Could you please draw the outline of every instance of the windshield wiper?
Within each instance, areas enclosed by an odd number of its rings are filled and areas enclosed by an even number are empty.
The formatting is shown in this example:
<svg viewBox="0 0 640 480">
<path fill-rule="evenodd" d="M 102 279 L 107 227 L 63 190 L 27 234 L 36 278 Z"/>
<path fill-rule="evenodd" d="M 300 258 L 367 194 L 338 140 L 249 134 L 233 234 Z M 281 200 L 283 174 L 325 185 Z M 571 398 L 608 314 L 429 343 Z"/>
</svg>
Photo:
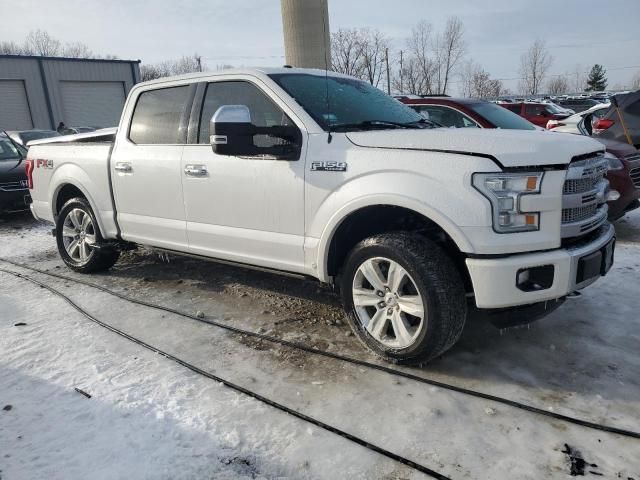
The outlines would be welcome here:
<svg viewBox="0 0 640 480">
<path fill-rule="evenodd" d="M 412 124 L 381 120 L 368 120 L 356 123 L 351 123 L 335 124 L 331 125 L 331 130 L 335 131 L 353 129 L 367 130 L 372 129 L 383 129 L 391 127 L 394 128 L 402 128 L 406 129 L 415 128 Z"/>
<path fill-rule="evenodd" d="M 423 118 L 419 119 L 419 120 L 405 124 L 406 125 L 424 125 L 429 127 L 430 128 L 438 128 L 443 126 L 434 121 Z"/>
</svg>

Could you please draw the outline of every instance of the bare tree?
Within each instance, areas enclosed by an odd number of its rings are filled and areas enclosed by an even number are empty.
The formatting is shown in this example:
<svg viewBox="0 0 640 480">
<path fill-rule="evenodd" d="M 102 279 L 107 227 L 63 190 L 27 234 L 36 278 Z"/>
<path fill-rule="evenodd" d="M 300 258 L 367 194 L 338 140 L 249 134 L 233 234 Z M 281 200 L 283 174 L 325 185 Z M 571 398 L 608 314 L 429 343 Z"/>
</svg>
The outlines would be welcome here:
<svg viewBox="0 0 640 480">
<path fill-rule="evenodd" d="M 414 62 L 413 68 L 417 70 L 421 77 L 417 83 L 420 87 L 421 91 L 416 94 L 428 94 L 435 93 L 434 82 L 437 69 L 436 62 L 432 55 L 432 27 L 427 21 L 422 21 L 413 28 L 410 37 L 407 42 L 409 53 L 409 60 Z"/>
<path fill-rule="evenodd" d="M 553 57 L 548 52 L 545 44 L 543 40 L 538 39 L 533 44 L 528 51 L 523 54 L 521 58 L 520 75 L 521 75 L 520 88 L 523 93 L 534 95 L 538 93 L 543 83 L 547 73 L 553 61 Z"/>
<path fill-rule="evenodd" d="M 371 85 L 378 86 L 385 71 L 385 50 L 389 47 L 387 38 L 378 30 L 362 29 L 359 33 L 360 49 L 361 59 L 366 77 Z"/>
<path fill-rule="evenodd" d="M 195 54 L 192 56 L 184 56 L 178 59 L 165 61 L 160 63 L 152 64 L 143 64 L 140 68 L 141 77 L 142 81 L 146 81 L 169 76 L 195 72 L 200 71 L 200 69 L 206 69 L 206 67 L 198 62 L 199 55 Z"/>
<path fill-rule="evenodd" d="M 460 76 L 462 85 L 462 93 L 464 97 L 484 98 L 482 99 L 498 97 L 505 92 L 502 82 L 499 80 L 490 78 L 490 74 L 483 69 L 479 64 L 469 60 L 462 65 Z"/>
<path fill-rule="evenodd" d="M 353 76 L 360 78 L 364 78 L 364 68 L 362 60 L 362 44 L 359 31 L 355 29 L 340 29 L 331 34 L 331 51 L 332 69 L 337 72 Z"/>
<path fill-rule="evenodd" d="M 25 48 L 33 52 L 34 55 L 45 56 L 58 56 L 61 51 L 61 42 L 58 40 L 50 36 L 48 32 L 39 29 L 30 32 L 27 36 L 25 42 Z"/>
<path fill-rule="evenodd" d="M 13 41 L 4 41 L 0 43 L 0 54 L 11 55 L 25 55 L 29 54 L 24 45 L 20 45 Z"/>
<path fill-rule="evenodd" d="M 547 84 L 547 92 L 552 95 L 556 95 L 568 93 L 570 88 L 568 79 L 566 75 L 558 75 L 560 76 L 555 76 L 550 79 Z"/>
<path fill-rule="evenodd" d="M 95 56 L 86 44 L 79 42 L 66 43 L 62 49 L 62 56 L 66 57 L 75 58 L 95 58 Z"/>
<path fill-rule="evenodd" d="M 435 43 L 433 48 L 435 55 L 437 67 L 437 89 L 440 94 L 446 94 L 447 89 L 452 73 L 465 54 L 465 45 L 463 37 L 464 33 L 464 28 L 461 20 L 457 17 L 451 17 L 447 22 L 444 32 L 436 37 Z"/>
<path fill-rule="evenodd" d="M 426 88 L 421 66 L 419 64 L 416 58 L 410 57 L 404 61 L 400 72 L 396 75 L 394 75 L 392 82 L 392 89 L 400 93 L 404 93 L 416 95 L 421 95 L 426 93 Z"/>
</svg>

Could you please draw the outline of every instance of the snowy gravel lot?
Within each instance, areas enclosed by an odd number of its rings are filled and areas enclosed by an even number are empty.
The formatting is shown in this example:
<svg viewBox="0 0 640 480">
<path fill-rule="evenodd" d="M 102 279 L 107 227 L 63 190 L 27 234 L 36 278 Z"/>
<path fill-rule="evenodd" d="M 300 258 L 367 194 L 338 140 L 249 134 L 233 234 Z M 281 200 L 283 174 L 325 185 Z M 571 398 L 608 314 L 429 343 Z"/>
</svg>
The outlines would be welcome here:
<svg viewBox="0 0 640 480">
<path fill-rule="evenodd" d="M 194 373 L 90 322 L 58 297 L 24 280 L 0 273 L 0 479 L 254 479 L 258 478 L 325 479 L 413 479 L 428 477 L 340 437 L 285 414 Z M 31 272 L 1 261 L 0 268 L 22 273 L 59 289 L 97 318 L 210 372 L 422 464 L 453 479 L 538 479 L 571 477 L 571 463 L 565 451 L 567 445 L 585 459 L 584 476 L 640 480 L 640 440 L 589 429 L 454 392 L 231 333 L 193 320 L 133 304 L 92 288 Z M 468 324 L 460 342 L 442 358 L 423 368 L 403 368 L 416 375 L 503 397 L 594 422 L 640 432 L 640 212 L 616 224 L 618 239 L 616 262 L 610 274 L 546 318 L 527 327 L 502 331 L 476 321 Z M 144 250 L 128 253 L 106 275 L 78 276 L 62 266 L 48 225 L 35 222 L 27 213 L 0 218 L 0 257 L 103 285 L 117 292 L 191 313 L 203 312 L 206 318 L 379 364 L 350 334 L 335 296 L 319 284 L 179 257 L 164 258 Z"/>
</svg>

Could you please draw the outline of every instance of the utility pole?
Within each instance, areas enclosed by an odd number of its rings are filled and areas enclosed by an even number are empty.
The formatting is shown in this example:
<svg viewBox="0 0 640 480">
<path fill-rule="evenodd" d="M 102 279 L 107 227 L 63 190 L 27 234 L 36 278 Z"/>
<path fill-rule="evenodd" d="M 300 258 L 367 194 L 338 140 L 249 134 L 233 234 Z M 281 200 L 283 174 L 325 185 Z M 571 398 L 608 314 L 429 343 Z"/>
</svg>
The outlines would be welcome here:
<svg viewBox="0 0 640 480">
<path fill-rule="evenodd" d="M 403 78 L 403 52 L 404 51 L 400 50 L 400 92 L 398 93 L 402 94 L 404 93 Z"/>
<path fill-rule="evenodd" d="M 328 0 L 281 0 L 281 7 L 286 63 L 294 67 L 327 69 L 331 69 L 330 38 L 330 32 L 328 10 Z"/>
<path fill-rule="evenodd" d="M 390 86 L 390 76 L 389 63 L 388 52 L 388 48 L 385 48 L 385 58 L 386 68 L 387 88 L 387 92 L 390 96 L 391 91 Z"/>
<path fill-rule="evenodd" d="M 201 57 L 202 56 L 196 55 L 196 59 L 198 72 L 202 72 L 202 68 Z"/>
</svg>

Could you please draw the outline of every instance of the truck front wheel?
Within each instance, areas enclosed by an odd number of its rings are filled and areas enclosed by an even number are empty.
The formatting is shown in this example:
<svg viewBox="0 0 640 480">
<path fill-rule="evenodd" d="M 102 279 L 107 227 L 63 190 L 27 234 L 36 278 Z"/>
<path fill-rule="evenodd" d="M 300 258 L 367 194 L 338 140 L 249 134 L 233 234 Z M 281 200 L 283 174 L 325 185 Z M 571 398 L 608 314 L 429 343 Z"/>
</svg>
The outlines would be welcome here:
<svg viewBox="0 0 640 480">
<path fill-rule="evenodd" d="M 105 242 L 99 230 L 95 216 L 87 200 L 79 197 L 67 201 L 59 212 L 56 224 L 56 240 L 60 256 L 67 266 L 80 273 L 88 273 L 106 270 L 115 264 L 119 256 L 119 251 L 100 247 Z"/>
<path fill-rule="evenodd" d="M 461 277 L 450 257 L 435 243 L 421 236 L 406 232 L 397 232 L 377 235 L 364 240 L 355 246 L 349 255 L 341 273 L 340 286 L 342 298 L 353 331 L 364 344 L 375 353 L 389 361 L 405 364 L 425 363 L 440 355 L 456 343 L 462 332 L 467 312 L 465 291 Z"/>
</svg>

